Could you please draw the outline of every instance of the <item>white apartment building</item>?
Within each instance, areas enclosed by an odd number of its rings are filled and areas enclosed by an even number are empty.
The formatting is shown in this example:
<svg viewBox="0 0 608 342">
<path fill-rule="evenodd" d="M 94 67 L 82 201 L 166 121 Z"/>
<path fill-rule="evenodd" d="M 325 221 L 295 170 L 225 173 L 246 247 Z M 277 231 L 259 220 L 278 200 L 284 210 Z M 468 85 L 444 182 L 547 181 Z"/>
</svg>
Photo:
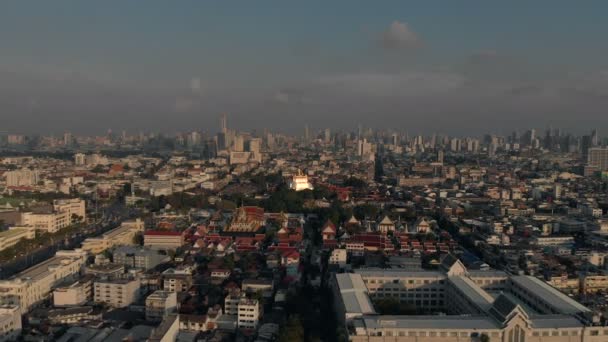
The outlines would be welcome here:
<svg viewBox="0 0 608 342">
<path fill-rule="evenodd" d="M 6 179 L 6 185 L 10 187 L 11 186 L 33 186 L 37 185 L 40 179 L 38 171 L 26 169 L 21 170 L 9 171 L 5 173 Z"/>
<path fill-rule="evenodd" d="M 345 249 L 334 249 L 331 253 L 331 254 L 329 258 L 329 264 L 332 265 L 337 265 L 341 267 L 342 267 L 346 266 L 347 262 L 347 250 Z"/>
<path fill-rule="evenodd" d="M 12 227 L 6 231 L 0 232 L 0 251 L 13 246 L 23 239 L 33 239 L 35 236 L 35 229 L 28 227 Z"/>
<path fill-rule="evenodd" d="M 94 301 L 97 303 L 103 303 L 115 308 L 119 308 L 126 307 L 139 299 L 140 293 L 140 279 L 116 279 L 114 280 L 99 280 L 94 283 Z"/>
<path fill-rule="evenodd" d="M 238 315 L 238 305 L 241 299 L 241 295 L 237 293 L 233 293 L 235 294 L 230 294 L 225 297 L 224 304 L 224 313 L 227 315 Z"/>
<path fill-rule="evenodd" d="M 76 166 L 84 166 L 86 163 L 86 155 L 82 153 L 76 153 L 74 156 L 74 162 Z"/>
<path fill-rule="evenodd" d="M 139 232 L 144 232 L 144 222 L 140 219 L 135 220 L 122 222 L 120 226 L 105 233 L 98 237 L 93 237 L 85 239 L 82 244 L 82 249 L 92 254 L 99 254 L 105 250 L 116 246 L 127 245 L 133 245 L 133 237 Z"/>
<path fill-rule="evenodd" d="M 78 217 L 84 222 L 86 218 L 86 210 L 85 201 L 77 198 L 75 199 L 61 199 L 53 201 L 53 208 L 54 212 L 67 212 L 68 217 L 70 218 L 70 223 L 75 223 L 71 221 L 73 217 Z"/>
<path fill-rule="evenodd" d="M 170 231 L 146 231 L 144 234 L 144 246 L 149 247 L 155 249 L 163 249 L 165 250 L 172 249 L 174 250 L 180 247 L 184 244 L 184 237 L 183 233 Z"/>
<path fill-rule="evenodd" d="M 58 307 L 77 306 L 85 304 L 92 296 L 92 282 L 90 278 L 88 281 L 79 281 L 67 286 L 60 287 L 56 288 L 53 292 L 53 306 Z"/>
<path fill-rule="evenodd" d="M 69 226 L 71 223 L 71 218 L 68 212 L 64 211 L 65 212 L 38 213 L 28 212 L 22 213 L 21 219 L 23 225 L 31 226 L 38 230 L 44 231 L 50 233 L 54 233 L 64 228 Z"/>
<path fill-rule="evenodd" d="M 0 280 L 0 302 L 4 304 L 19 305 L 22 314 L 26 313 L 37 303 L 47 298 L 51 291 L 58 283 L 67 278 L 78 274 L 85 263 L 87 254 L 81 250 L 77 249 L 56 252 L 55 256 L 45 261 L 27 269 L 7 280 Z"/>
<path fill-rule="evenodd" d="M 238 307 L 237 324 L 238 328 L 247 329 L 256 329 L 261 315 L 261 307 L 259 301 L 254 299 L 241 298 L 239 302 Z"/>
<path fill-rule="evenodd" d="M 177 309 L 177 293 L 169 291 L 157 290 L 151 294 L 147 297 L 145 302 L 146 310 L 145 312 L 146 316 L 146 320 L 151 321 L 162 321 L 164 317 L 168 316 L 169 314 L 174 313 Z"/>
<path fill-rule="evenodd" d="M 0 307 L 0 342 L 16 341 L 20 335 L 22 327 L 21 314 L 18 306 L 12 305 L 4 305 Z"/>
</svg>

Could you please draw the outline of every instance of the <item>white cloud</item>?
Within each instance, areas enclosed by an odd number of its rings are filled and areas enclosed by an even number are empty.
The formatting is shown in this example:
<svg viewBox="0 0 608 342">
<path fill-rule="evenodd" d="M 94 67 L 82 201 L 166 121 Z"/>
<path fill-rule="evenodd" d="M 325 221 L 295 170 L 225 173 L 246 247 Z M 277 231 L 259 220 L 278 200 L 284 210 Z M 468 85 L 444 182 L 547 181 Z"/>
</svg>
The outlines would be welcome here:
<svg viewBox="0 0 608 342">
<path fill-rule="evenodd" d="M 411 30 L 407 23 L 403 22 L 395 21 L 382 33 L 381 41 L 383 46 L 387 49 L 399 49 L 412 48 L 419 47 L 422 42 L 418 36 L 415 32 Z"/>
</svg>

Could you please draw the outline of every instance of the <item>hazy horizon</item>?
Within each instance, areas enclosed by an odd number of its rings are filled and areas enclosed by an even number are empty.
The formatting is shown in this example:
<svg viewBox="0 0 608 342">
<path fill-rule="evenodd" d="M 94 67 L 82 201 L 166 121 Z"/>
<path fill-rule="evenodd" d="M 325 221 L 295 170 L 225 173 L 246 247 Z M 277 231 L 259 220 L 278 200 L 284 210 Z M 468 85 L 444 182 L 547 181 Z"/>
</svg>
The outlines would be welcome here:
<svg viewBox="0 0 608 342">
<path fill-rule="evenodd" d="M 368 127 L 408 131 L 411 135 L 438 132 L 457 135 L 479 135 L 487 132 L 505 134 L 514 131 L 551 126 L 578 134 L 596 128 L 602 133 L 608 131 L 608 81 L 607 2 L 591 1 L 582 4 L 565 1 L 514 1 L 499 4 L 476 0 L 448 3 L 436 1 L 347 1 L 287 3 L 278 1 L 258 2 L 145 1 L 108 1 L 93 3 L 66 1 L 39 2 L 23 1 L 4 1 L 0 15 L 0 131 L 29 134 L 71 131 L 77 134 L 101 134 L 110 128 L 116 131 L 218 131 L 220 113 L 230 113 L 229 126 L 240 130 L 269 129 L 300 134 L 307 123 L 314 131 L 325 127 L 355 130 L 358 123 Z"/>
</svg>

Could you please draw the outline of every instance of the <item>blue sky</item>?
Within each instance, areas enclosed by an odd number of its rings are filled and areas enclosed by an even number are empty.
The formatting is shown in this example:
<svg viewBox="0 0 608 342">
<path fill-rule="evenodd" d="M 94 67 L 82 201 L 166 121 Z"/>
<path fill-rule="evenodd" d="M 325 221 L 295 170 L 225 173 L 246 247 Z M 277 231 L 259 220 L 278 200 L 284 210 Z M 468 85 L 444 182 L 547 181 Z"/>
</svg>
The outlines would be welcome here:
<svg viewBox="0 0 608 342">
<path fill-rule="evenodd" d="M 186 130 L 195 127 L 210 131 L 215 129 L 218 114 L 227 110 L 242 129 L 254 126 L 293 130 L 308 123 L 315 127 L 329 126 L 350 129 L 343 120 L 381 126 L 375 118 L 381 116 L 388 127 L 402 126 L 423 132 L 442 130 L 460 134 L 475 133 L 497 120 L 506 120 L 501 127 L 524 129 L 521 118 L 530 119 L 529 125 L 572 126 L 571 115 L 577 114 L 576 129 L 585 129 L 584 124 L 608 126 L 600 110 L 608 101 L 608 19 L 608 3 L 604 1 L 402 1 L 117 1 L 109 0 L 96 2 L 7 0 L 0 3 L 0 91 L 0 118 L 14 131 L 68 130 L 90 132 L 108 129 L 92 123 L 102 114 L 111 128 Z M 169 115 L 174 119 L 168 125 L 161 122 Z M 475 120 L 474 127 L 457 125 Z"/>
</svg>

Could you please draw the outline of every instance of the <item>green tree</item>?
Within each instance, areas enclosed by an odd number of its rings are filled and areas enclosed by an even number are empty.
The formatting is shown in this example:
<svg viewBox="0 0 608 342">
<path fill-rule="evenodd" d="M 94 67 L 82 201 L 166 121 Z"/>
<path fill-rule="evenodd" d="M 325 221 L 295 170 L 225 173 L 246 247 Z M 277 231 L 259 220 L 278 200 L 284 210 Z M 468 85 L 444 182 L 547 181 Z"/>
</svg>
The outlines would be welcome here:
<svg viewBox="0 0 608 342">
<path fill-rule="evenodd" d="M 279 338 L 279 342 L 303 342 L 305 338 L 304 328 L 300 319 L 298 315 L 294 315 L 289 318 L 288 323 L 283 326 L 280 332 Z"/>
</svg>

